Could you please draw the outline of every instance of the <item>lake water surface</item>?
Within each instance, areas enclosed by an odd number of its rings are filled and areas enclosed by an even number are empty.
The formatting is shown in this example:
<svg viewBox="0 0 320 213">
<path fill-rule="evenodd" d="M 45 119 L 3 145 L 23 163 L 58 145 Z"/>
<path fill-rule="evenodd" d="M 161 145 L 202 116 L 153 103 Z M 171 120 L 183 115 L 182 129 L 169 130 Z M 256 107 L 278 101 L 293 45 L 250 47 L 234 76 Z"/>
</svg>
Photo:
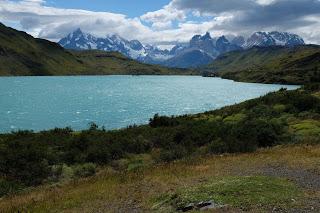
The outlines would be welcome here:
<svg viewBox="0 0 320 213">
<path fill-rule="evenodd" d="M 218 78 L 208 78 L 189 76 L 81 76 L 77 77 L 0 77 L 0 132 L 8 132 L 20 129 L 25 129 L 38 131 L 52 128 L 69 126 L 77 130 L 88 128 L 88 123 L 93 122 L 104 126 L 108 129 L 122 128 L 132 124 L 145 124 L 156 113 L 163 115 L 176 115 L 196 113 L 223 107 L 261 96 L 269 92 L 278 90 L 283 87 L 296 90 L 297 86 L 272 85 L 235 82 Z"/>
</svg>

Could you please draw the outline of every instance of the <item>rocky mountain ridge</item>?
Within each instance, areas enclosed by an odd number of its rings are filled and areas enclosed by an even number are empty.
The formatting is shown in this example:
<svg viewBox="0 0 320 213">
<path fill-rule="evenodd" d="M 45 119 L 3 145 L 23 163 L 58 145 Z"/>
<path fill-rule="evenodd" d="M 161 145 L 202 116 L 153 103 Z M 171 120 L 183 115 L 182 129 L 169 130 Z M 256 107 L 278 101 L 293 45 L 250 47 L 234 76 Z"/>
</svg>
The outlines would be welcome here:
<svg viewBox="0 0 320 213">
<path fill-rule="evenodd" d="M 257 46 L 263 47 L 270 46 L 293 46 L 305 44 L 303 39 L 297 35 L 285 32 L 257 32 L 253 34 L 248 38 L 241 36 L 234 37 L 233 39 L 228 39 L 225 35 L 214 39 L 208 31 L 205 35 L 194 35 L 188 43 L 184 44 L 178 44 L 170 50 L 163 50 L 155 46 L 148 44 L 144 45 L 139 40 L 128 40 L 123 38 L 118 35 L 109 35 L 103 38 L 96 37 L 88 33 L 84 33 L 81 29 L 77 29 L 66 37 L 60 40 L 59 44 L 66 49 L 83 50 L 93 50 L 114 51 L 119 52 L 130 58 L 137 60 L 144 63 L 166 65 L 164 66 L 185 68 L 196 67 L 204 65 L 209 63 L 220 55 L 229 52 L 236 50 L 248 49 Z"/>
</svg>

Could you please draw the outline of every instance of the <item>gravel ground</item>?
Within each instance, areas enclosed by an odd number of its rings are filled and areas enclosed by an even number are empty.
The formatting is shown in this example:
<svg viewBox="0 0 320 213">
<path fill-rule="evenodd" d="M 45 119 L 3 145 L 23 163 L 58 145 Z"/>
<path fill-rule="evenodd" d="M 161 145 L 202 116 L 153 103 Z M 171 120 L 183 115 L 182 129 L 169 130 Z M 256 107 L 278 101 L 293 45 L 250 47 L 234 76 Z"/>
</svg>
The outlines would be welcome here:
<svg viewBox="0 0 320 213">
<path fill-rule="evenodd" d="M 269 211 L 274 212 L 278 212 L 301 213 L 320 213 L 320 176 L 319 172 L 306 170 L 302 168 L 296 167 L 298 168 L 290 168 L 286 166 L 282 165 L 269 165 L 258 168 L 253 169 L 255 170 L 248 170 L 236 171 L 236 175 L 261 175 L 265 176 L 285 178 L 289 180 L 294 182 L 298 186 L 305 192 L 311 195 L 309 199 L 305 200 L 301 208 L 297 208 L 286 210 L 275 208 Z"/>
<path fill-rule="evenodd" d="M 299 186 L 304 189 L 319 191 L 320 189 L 320 174 L 315 171 L 309 171 L 302 168 L 299 168 L 293 169 L 277 165 L 279 166 L 274 166 L 262 168 L 261 171 L 257 171 L 259 172 L 263 175 L 269 176 L 286 178 L 294 182 Z"/>
</svg>

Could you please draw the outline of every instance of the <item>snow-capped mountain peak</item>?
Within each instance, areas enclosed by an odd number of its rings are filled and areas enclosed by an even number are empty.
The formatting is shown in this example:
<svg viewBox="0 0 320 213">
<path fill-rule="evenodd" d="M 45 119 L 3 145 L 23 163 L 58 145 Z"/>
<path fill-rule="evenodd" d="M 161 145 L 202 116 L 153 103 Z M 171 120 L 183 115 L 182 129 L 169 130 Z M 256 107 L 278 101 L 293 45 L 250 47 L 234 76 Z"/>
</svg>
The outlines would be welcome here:
<svg viewBox="0 0 320 213">
<path fill-rule="evenodd" d="M 275 40 L 265 32 L 256 32 L 252 34 L 251 37 L 248 38 L 246 43 L 244 47 L 247 48 L 249 48 L 255 46 L 270 46 L 275 44 Z"/>
<path fill-rule="evenodd" d="M 273 31 L 274 32 L 270 32 L 269 35 L 270 36 L 275 40 L 276 45 L 288 46 L 292 46 L 301 44 L 305 44 L 303 39 L 299 36 L 295 34 L 285 32 L 281 32 Z"/>
<path fill-rule="evenodd" d="M 79 50 L 86 49 L 84 50 L 91 49 L 96 49 L 96 41 L 97 39 L 93 36 L 89 34 L 82 32 L 80 28 L 78 28 L 78 29 L 71 33 L 67 35 L 68 36 L 60 40 L 59 44 L 64 47 L 68 49 L 75 49 Z"/>
<path fill-rule="evenodd" d="M 217 38 L 212 37 L 209 32 L 203 35 L 197 35 L 193 36 L 189 43 L 178 44 L 170 50 L 162 50 L 155 46 L 148 44 L 144 45 L 139 40 L 127 40 L 116 34 L 109 35 L 103 38 L 96 37 L 88 33 L 83 32 L 80 28 L 76 30 L 60 40 L 59 44 L 65 48 L 70 49 L 85 50 L 96 49 L 106 51 L 116 51 L 121 53 L 130 58 L 138 60 L 145 63 L 160 64 L 169 66 L 174 65 L 178 67 L 192 67 L 212 60 L 224 53 L 236 50 L 246 49 L 255 46 L 271 46 L 275 45 L 290 46 L 300 45 L 304 44 L 303 39 L 297 35 L 285 32 L 279 32 L 275 31 L 271 32 L 254 32 L 247 40 L 242 36 L 237 36 L 230 42 L 226 36 L 222 36 Z M 194 63 L 193 66 L 190 62 Z"/>
<path fill-rule="evenodd" d="M 298 35 L 285 32 L 280 32 L 275 31 L 271 32 L 258 32 L 254 33 L 251 37 L 249 37 L 247 41 L 244 45 L 245 48 L 249 48 L 255 46 L 271 46 L 275 45 L 288 46 L 302 45 L 305 44 L 303 39 L 299 36 Z"/>
<path fill-rule="evenodd" d="M 70 49 L 83 50 L 87 50 L 96 49 L 106 51 L 116 51 L 121 53 L 130 58 L 139 60 L 144 62 L 153 63 L 165 60 L 173 56 L 169 54 L 169 50 L 161 50 L 156 47 L 149 45 L 144 46 L 140 41 L 136 40 L 132 40 L 130 41 L 123 38 L 117 34 L 108 35 L 104 38 L 99 38 L 83 32 L 81 29 L 77 29 L 68 35 L 64 38 L 59 41 L 59 44 L 65 48 Z"/>
</svg>

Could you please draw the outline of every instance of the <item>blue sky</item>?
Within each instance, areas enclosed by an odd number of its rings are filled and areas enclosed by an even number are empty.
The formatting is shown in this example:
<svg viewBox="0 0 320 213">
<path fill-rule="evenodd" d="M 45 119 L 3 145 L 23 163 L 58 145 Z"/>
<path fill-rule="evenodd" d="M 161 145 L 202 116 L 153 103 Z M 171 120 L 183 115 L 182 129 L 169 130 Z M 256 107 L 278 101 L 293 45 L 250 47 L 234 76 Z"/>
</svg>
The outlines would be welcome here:
<svg viewBox="0 0 320 213">
<path fill-rule="evenodd" d="M 189 41 L 193 35 L 210 32 L 213 37 L 224 35 L 231 36 L 242 35 L 246 37 L 257 31 L 282 31 L 294 33 L 303 37 L 307 43 L 313 43 L 320 44 L 320 0 L 153 0 L 35 0 L 0 0 L 0 22 L 17 29 L 25 31 L 34 36 L 57 41 L 79 27 L 85 32 L 102 37 L 112 34 L 117 34 L 129 40 L 137 39 L 146 44 L 147 43 L 164 46 Z"/>
<path fill-rule="evenodd" d="M 96 11 L 103 11 L 117 13 L 125 14 L 131 18 L 140 16 L 150 11 L 155 11 L 159 9 L 168 4 L 171 0 L 51 0 L 46 2 L 46 5 L 51 6 L 62 8 L 75 9 L 82 9 Z"/>
</svg>

